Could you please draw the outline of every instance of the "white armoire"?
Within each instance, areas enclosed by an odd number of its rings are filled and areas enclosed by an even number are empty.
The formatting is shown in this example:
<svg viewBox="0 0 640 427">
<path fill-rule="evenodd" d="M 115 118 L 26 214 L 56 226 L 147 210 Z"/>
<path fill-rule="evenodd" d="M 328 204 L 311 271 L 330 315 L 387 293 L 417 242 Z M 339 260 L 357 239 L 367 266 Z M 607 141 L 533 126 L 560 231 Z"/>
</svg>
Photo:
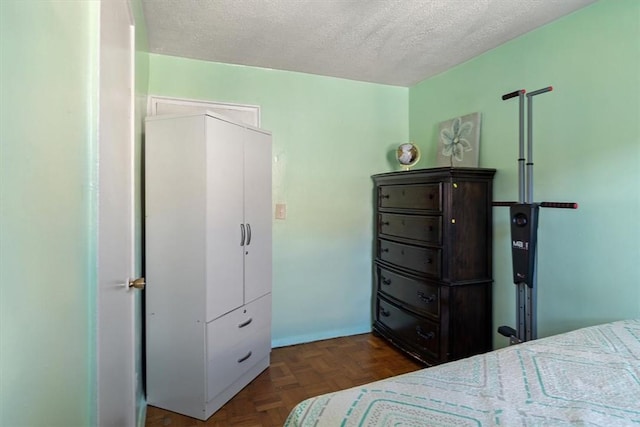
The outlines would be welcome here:
<svg viewBox="0 0 640 427">
<path fill-rule="evenodd" d="M 145 309 L 147 402 L 151 405 L 204 420 L 208 418 L 269 365 L 271 345 L 271 282 L 272 278 L 271 207 L 271 133 L 235 122 L 213 113 L 195 113 L 181 116 L 155 116 L 146 118 L 145 159 Z"/>
</svg>

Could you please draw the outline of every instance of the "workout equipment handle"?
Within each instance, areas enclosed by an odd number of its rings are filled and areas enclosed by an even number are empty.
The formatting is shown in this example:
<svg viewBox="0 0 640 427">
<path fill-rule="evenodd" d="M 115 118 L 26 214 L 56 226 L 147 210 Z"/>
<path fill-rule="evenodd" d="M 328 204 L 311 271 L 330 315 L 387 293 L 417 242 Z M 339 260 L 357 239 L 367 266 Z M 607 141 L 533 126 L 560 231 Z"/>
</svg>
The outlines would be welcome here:
<svg viewBox="0 0 640 427">
<path fill-rule="evenodd" d="M 542 202 L 541 201 L 540 206 L 544 208 L 555 208 L 574 209 L 578 209 L 578 203 L 570 202 Z"/>
<path fill-rule="evenodd" d="M 493 203 L 492 201 L 492 206 L 497 207 L 508 207 L 516 204 L 519 202 L 513 201 L 494 201 Z"/>
<path fill-rule="evenodd" d="M 541 202 L 538 206 L 545 208 L 553 208 L 574 209 L 578 209 L 578 203 L 572 202 Z M 509 207 L 513 205 L 518 204 L 518 202 L 512 201 L 495 201 L 491 203 L 493 207 Z"/>
<path fill-rule="evenodd" d="M 540 94 L 548 92 L 553 90 L 553 88 L 552 86 L 548 86 L 548 87 L 543 88 L 527 93 L 527 97 L 529 98 Z"/>
<path fill-rule="evenodd" d="M 501 99 L 503 100 L 507 100 L 522 94 L 526 93 L 526 90 L 522 89 L 521 90 L 517 90 L 507 94 L 503 95 L 502 95 Z"/>
</svg>

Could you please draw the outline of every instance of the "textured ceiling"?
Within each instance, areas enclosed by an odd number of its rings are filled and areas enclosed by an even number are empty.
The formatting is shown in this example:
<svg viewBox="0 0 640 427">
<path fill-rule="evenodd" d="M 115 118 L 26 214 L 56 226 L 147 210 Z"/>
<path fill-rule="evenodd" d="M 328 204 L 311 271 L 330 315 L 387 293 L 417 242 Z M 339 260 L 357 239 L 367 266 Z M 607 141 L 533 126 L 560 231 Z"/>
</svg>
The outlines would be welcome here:
<svg viewBox="0 0 640 427">
<path fill-rule="evenodd" d="M 293 71 L 401 86 L 409 86 L 448 69 L 533 29 L 594 2 L 596 0 L 143 0 L 150 52 L 211 61 Z"/>
</svg>

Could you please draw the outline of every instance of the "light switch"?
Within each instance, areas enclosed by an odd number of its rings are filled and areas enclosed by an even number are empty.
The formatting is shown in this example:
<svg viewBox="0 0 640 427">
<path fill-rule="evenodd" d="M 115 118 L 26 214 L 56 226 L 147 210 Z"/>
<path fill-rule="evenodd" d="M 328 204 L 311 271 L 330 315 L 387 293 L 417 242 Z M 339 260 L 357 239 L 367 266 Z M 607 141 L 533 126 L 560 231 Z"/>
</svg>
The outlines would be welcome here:
<svg viewBox="0 0 640 427">
<path fill-rule="evenodd" d="M 276 204 L 275 213 L 275 218 L 278 219 L 282 219 L 282 220 L 286 219 L 286 204 Z"/>
</svg>

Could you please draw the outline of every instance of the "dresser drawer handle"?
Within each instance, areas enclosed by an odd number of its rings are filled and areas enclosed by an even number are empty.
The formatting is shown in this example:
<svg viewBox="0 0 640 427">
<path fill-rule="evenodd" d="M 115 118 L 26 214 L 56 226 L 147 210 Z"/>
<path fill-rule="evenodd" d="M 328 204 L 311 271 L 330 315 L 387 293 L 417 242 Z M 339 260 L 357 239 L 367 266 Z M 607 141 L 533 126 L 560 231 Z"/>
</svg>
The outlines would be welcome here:
<svg viewBox="0 0 640 427">
<path fill-rule="evenodd" d="M 389 199 L 390 197 L 391 196 L 387 194 L 385 195 L 386 194 L 381 194 L 380 197 L 382 199 Z"/>
<path fill-rule="evenodd" d="M 389 221 L 385 221 L 380 223 L 382 224 L 380 225 L 384 226 L 388 226 L 390 223 Z"/>
<path fill-rule="evenodd" d="M 426 263 L 428 264 L 432 264 L 433 260 L 432 262 L 432 258 L 426 258 Z"/>
<path fill-rule="evenodd" d="M 389 249 L 387 248 L 381 248 L 381 252 L 385 253 L 383 252 L 389 252 Z"/>
<path fill-rule="evenodd" d="M 428 227 L 428 231 L 432 232 L 434 228 L 432 225 L 429 225 Z"/>
<path fill-rule="evenodd" d="M 390 285 L 392 281 L 391 280 L 391 279 L 386 278 L 382 276 L 381 275 L 381 280 L 384 285 Z"/>
<path fill-rule="evenodd" d="M 248 320 L 238 325 L 238 328 L 242 328 L 248 326 L 251 322 L 252 324 L 252 318 L 249 318 Z"/>
<path fill-rule="evenodd" d="M 430 340 L 434 338 L 435 337 L 435 333 L 431 331 L 425 334 L 420 326 L 418 326 L 417 325 L 416 330 L 417 335 L 426 340 Z"/>
<path fill-rule="evenodd" d="M 433 302 L 436 300 L 436 296 L 437 295 L 433 294 L 427 297 L 422 291 L 418 291 L 417 294 L 420 299 L 425 303 L 428 304 Z"/>
<path fill-rule="evenodd" d="M 248 354 L 241 358 L 237 360 L 237 363 L 241 363 L 250 358 L 252 354 L 251 350 Z"/>
<path fill-rule="evenodd" d="M 388 317 L 390 316 L 390 312 L 385 310 L 384 308 L 380 308 L 380 314 L 384 317 Z"/>
<path fill-rule="evenodd" d="M 430 200 L 434 199 L 435 195 L 432 193 L 429 194 L 429 198 Z"/>
</svg>

